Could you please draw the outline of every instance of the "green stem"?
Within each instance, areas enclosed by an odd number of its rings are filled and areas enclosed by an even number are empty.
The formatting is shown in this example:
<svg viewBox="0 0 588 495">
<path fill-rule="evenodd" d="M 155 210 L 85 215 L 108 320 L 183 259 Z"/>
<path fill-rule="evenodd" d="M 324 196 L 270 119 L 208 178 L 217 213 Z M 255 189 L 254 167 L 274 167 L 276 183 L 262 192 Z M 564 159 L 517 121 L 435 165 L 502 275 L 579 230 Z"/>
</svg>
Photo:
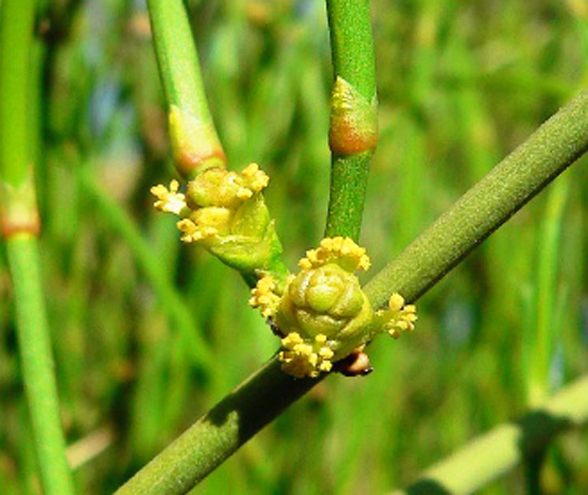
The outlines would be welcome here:
<svg viewBox="0 0 588 495">
<path fill-rule="evenodd" d="M 398 291 L 412 302 L 426 292 L 468 253 L 511 216 L 588 148 L 588 94 L 583 94 L 562 109 L 461 199 L 420 237 L 394 262 L 386 268 L 363 289 L 374 305 L 382 306 L 391 294 Z M 280 371 L 278 362 L 274 358 L 269 364 L 252 376 L 147 465 L 119 490 L 121 494 L 157 493 L 166 494 L 184 493 L 218 466 L 259 430 L 316 384 L 317 380 L 293 380 Z"/>
<path fill-rule="evenodd" d="M 166 495 L 186 493 L 267 424 L 274 419 L 293 402 L 310 390 L 321 379 L 294 379 L 280 370 L 281 363 L 274 358 L 231 393 L 170 445 L 117 491 L 117 495 Z"/>
<path fill-rule="evenodd" d="M 166 98 L 170 111 L 170 129 L 178 171 L 188 177 L 193 177 L 206 168 L 217 166 L 225 167 L 225 155 L 217 135 L 207 103 L 199 65 L 198 57 L 186 9 L 182 0 L 149 0 L 148 5 L 155 45 L 155 49 Z"/>
<path fill-rule="evenodd" d="M 392 293 L 399 292 L 408 301 L 416 300 L 436 283 L 487 237 L 498 228 L 588 149 L 588 93 L 583 93 L 557 112 L 520 146 L 500 163 L 484 178 L 467 192 L 459 201 L 426 230 L 364 287 L 374 307 L 383 307 Z"/>
<path fill-rule="evenodd" d="M 37 238 L 27 233 L 21 233 L 13 236 L 6 241 L 7 250 L 15 296 L 17 316 L 19 348 L 22 362 L 22 369 L 29 408 L 33 426 L 37 454 L 41 471 L 41 478 L 45 493 L 59 495 L 74 494 L 73 484 L 65 453 L 65 440 L 60 424 L 58 397 L 54 371 L 49 332 L 42 292 L 37 243 Z"/>
<path fill-rule="evenodd" d="M 36 140 L 33 133 L 30 106 L 34 94 L 31 89 L 34 83 L 30 75 L 34 73 L 32 59 L 33 35 L 36 4 L 34 0 L 5 0 L 2 4 L 0 36 L 0 220 L 6 243 L 17 317 L 17 331 L 26 395 L 32 422 L 36 449 L 44 491 L 49 494 L 70 494 L 74 492 L 72 480 L 65 453 L 65 439 L 60 423 L 57 387 L 54 373 L 49 332 L 43 298 L 37 243 L 39 224 L 34 185 L 32 164 Z"/>
<path fill-rule="evenodd" d="M 331 187 L 326 232 L 327 238 L 338 235 L 351 237 L 357 242 L 360 232 L 369 168 L 377 139 L 376 94 L 374 53 L 370 19 L 369 4 L 368 0 L 327 0 L 327 7 L 330 31 L 335 81 L 332 100 L 330 134 L 330 144 L 332 156 Z"/>
<path fill-rule="evenodd" d="M 33 35 L 35 8 L 35 0 L 7 0 L 2 5 L 0 32 L 0 227 L 5 236 L 24 231 L 38 233 L 39 225 L 31 163 L 33 156 L 33 136 L 30 131 L 29 92 L 31 83 Z"/>
<path fill-rule="evenodd" d="M 519 421 L 499 426 L 483 436 L 471 442 L 449 457 L 424 472 L 418 480 L 404 491 L 394 491 L 392 495 L 414 495 L 428 493 L 451 494 L 474 493 L 527 458 L 537 458 L 554 436 L 566 430 L 584 425 L 588 422 L 588 377 L 584 377 L 564 389 L 549 399 L 539 408 L 526 415 Z"/>
<path fill-rule="evenodd" d="M 567 178 L 562 177 L 550 190 L 548 195 L 545 215 L 538 244 L 538 262 L 536 268 L 536 278 L 535 313 L 536 323 L 524 343 L 530 364 L 526 375 L 527 397 L 528 404 L 533 407 L 550 393 L 550 370 L 555 351 L 557 340 L 557 324 L 555 320 L 560 252 L 560 244 L 562 225 L 562 218 L 564 214 L 569 189 Z"/>
<path fill-rule="evenodd" d="M 29 147 L 30 136 L 28 102 L 27 98 L 29 89 L 31 64 L 31 54 L 35 13 L 35 0 L 4 0 L 2 7 L 2 14 L 0 30 L 0 123 L 1 127 L 0 140 L 0 162 L 2 181 L 17 189 L 28 180 L 31 155 Z"/>
</svg>

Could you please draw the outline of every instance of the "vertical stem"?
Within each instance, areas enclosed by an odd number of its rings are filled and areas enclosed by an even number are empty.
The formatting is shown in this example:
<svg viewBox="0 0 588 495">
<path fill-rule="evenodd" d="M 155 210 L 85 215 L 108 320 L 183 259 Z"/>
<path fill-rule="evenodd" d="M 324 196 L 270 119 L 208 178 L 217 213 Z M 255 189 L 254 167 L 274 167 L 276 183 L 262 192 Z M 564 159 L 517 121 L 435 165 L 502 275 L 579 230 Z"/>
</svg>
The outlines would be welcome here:
<svg viewBox="0 0 588 495">
<path fill-rule="evenodd" d="M 65 440 L 60 424 L 57 390 L 41 284 L 37 244 L 39 225 L 32 169 L 34 138 L 31 129 L 29 106 L 32 98 L 31 89 L 33 31 L 36 5 L 34 0 L 5 0 L 2 4 L 0 35 L 0 222 L 5 237 L 17 313 L 17 330 L 25 388 L 33 429 L 37 454 L 41 471 L 41 479 L 45 493 L 59 495 L 73 494 L 73 485 L 65 454 Z"/>
<path fill-rule="evenodd" d="M 17 188 L 27 181 L 29 152 L 28 143 L 29 136 L 28 129 L 28 106 L 26 96 L 29 78 L 31 49 L 33 38 L 33 29 L 35 9 L 35 0 L 7 0 L 3 2 L 0 37 L 0 81 L 1 85 L 0 104 L 0 122 L 3 128 L 0 135 L 2 180 Z"/>
<path fill-rule="evenodd" d="M 549 192 L 544 222 L 538 244 L 538 259 L 536 277 L 535 317 L 536 322 L 531 334 L 524 344 L 529 347 L 524 351 L 529 353 L 530 366 L 527 375 L 527 399 L 530 407 L 534 407 L 550 394 L 550 370 L 555 351 L 557 340 L 556 304 L 557 296 L 562 221 L 569 188 L 566 177 L 561 177 Z"/>
<path fill-rule="evenodd" d="M 332 98 L 329 142 L 332 154 L 332 169 L 329 208 L 326 231 L 326 236 L 342 235 L 350 237 L 357 241 L 359 237 L 370 163 L 377 140 L 377 113 L 374 53 L 369 11 L 369 2 L 365 0 L 327 0 L 327 5 L 335 79 Z"/>
<path fill-rule="evenodd" d="M 182 0 L 149 0 L 148 5 L 159 69 L 169 108 L 170 131 L 177 169 L 180 173 L 189 178 L 208 168 L 216 166 L 225 167 L 226 158 L 218 137 L 207 103 L 199 65 L 198 57 L 186 9 Z"/>
<path fill-rule="evenodd" d="M 58 397 L 48 327 L 42 293 L 37 241 L 30 233 L 19 233 L 7 240 L 7 250 L 15 296 L 18 328 L 18 339 L 28 404 L 32 421 L 37 453 L 41 470 L 41 477 L 45 494 L 65 495 L 74 493 L 72 481 L 65 454 L 65 442 L 60 423 Z"/>
</svg>

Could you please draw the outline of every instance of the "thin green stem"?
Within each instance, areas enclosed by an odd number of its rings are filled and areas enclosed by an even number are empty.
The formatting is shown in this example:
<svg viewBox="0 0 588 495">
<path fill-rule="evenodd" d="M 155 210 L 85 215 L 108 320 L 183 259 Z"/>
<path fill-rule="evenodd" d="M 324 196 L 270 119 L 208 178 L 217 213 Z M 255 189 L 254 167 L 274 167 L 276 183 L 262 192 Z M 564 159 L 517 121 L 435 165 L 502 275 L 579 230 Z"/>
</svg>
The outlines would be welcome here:
<svg viewBox="0 0 588 495">
<path fill-rule="evenodd" d="M 475 492 L 511 469 L 525 459 L 534 458 L 542 452 L 555 435 L 575 427 L 579 427 L 588 423 L 588 377 L 584 377 L 564 389 L 546 401 L 537 409 L 527 414 L 519 421 L 498 426 L 483 436 L 472 441 L 445 460 L 426 470 L 413 485 L 402 491 L 395 491 L 392 495 L 411 495 L 436 493 L 449 495 Z"/>
<path fill-rule="evenodd" d="M 376 94 L 375 69 L 374 54 L 369 2 L 368 0 L 327 0 L 327 9 L 329 24 L 334 72 L 335 77 L 341 77 L 354 87 L 366 100 L 371 101 Z"/>
<path fill-rule="evenodd" d="M 3 2 L 0 35 L 0 123 L 1 127 L 0 140 L 0 162 L 2 181 L 17 189 L 27 181 L 31 156 L 29 144 L 30 143 L 28 103 L 27 99 L 33 38 L 35 0 L 7 0 Z"/>
<path fill-rule="evenodd" d="M 34 185 L 32 161 L 37 140 L 31 127 L 32 121 L 29 106 L 35 107 L 31 75 L 35 72 L 32 61 L 33 35 L 36 4 L 34 0 L 5 0 L 2 4 L 0 35 L 0 221 L 5 238 L 17 316 L 17 331 L 26 395 L 33 427 L 36 451 L 39 462 L 41 479 L 45 493 L 64 495 L 74 493 L 73 484 L 65 453 L 65 441 L 60 422 L 57 388 L 51 351 L 50 337 L 44 305 L 37 244 L 39 224 Z"/>
<path fill-rule="evenodd" d="M 461 199 L 420 237 L 394 262 L 386 268 L 363 289 L 374 305 L 382 306 L 393 292 L 399 292 L 412 302 L 429 289 L 466 255 L 519 209 L 588 148 L 588 94 L 583 94 L 562 109 Z M 295 380 L 280 372 L 278 363 L 276 358 L 240 386 L 146 466 L 121 488 L 120 494 L 156 493 L 169 494 L 184 493 L 218 466 L 259 430 L 316 384 L 317 380 Z"/>
<path fill-rule="evenodd" d="M 550 393 L 549 375 L 557 341 L 557 328 L 555 320 L 558 282 L 560 239 L 561 239 L 562 221 L 569 189 L 568 181 L 563 177 L 550 189 L 547 201 L 547 209 L 538 244 L 538 259 L 536 275 L 535 316 L 536 322 L 524 344 L 530 348 L 524 350 L 528 354 L 529 368 L 526 374 L 526 380 L 528 404 L 533 407 Z"/>
<path fill-rule="evenodd" d="M 7 236 L 19 231 L 38 232 L 39 226 L 32 172 L 31 161 L 33 157 L 33 136 L 30 131 L 29 112 L 29 90 L 31 82 L 33 35 L 35 8 L 35 0 L 7 0 L 2 5 L 0 32 L 0 226 L 3 234 Z"/>
<path fill-rule="evenodd" d="M 369 168 L 377 140 L 375 65 L 369 6 L 368 0 L 326 0 L 331 38 L 331 47 L 335 80 L 332 99 L 330 134 L 329 139 L 332 156 L 331 187 L 326 232 L 327 238 L 338 235 L 351 237 L 357 242 L 360 232 Z"/>
<path fill-rule="evenodd" d="M 520 146 L 500 163 L 484 178 L 467 192 L 456 204 L 427 229 L 364 287 L 375 307 L 383 307 L 392 293 L 399 292 L 408 301 L 416 300 L 437 282 L 477 246 L 588 149 L 588 93 L 583 93 L 557 112 Z"/>
<path fill-rule="evenodd" d="M 19 348 L 22 362 L 22 369 L 41 473 L 41 479 L 46 494 L 65 495 L 74 493 L 73 484 L 65 453 L 65 441 L 60 422 L 57 388 L 55 379 L 49 332 L 43 300 L 37 243 L 37 239 L 29 233 L 19 233 L 6 240 L 7 251 L 16 303 Z"/>
<path fill-rule="evenodd" d="M 215 166 L 225 166 L 225 155 L 217 135 L 207 102 L 201 75 L 198 56 L 185 6 L 183 0 L 149 0 L 148 5 L 155 45 L 156 54 L 167 102 L 170 108 L 170 128 L 177 166 L 180 173 L 188 177 L 192 177 L 207 168 Z"/>
</svg>

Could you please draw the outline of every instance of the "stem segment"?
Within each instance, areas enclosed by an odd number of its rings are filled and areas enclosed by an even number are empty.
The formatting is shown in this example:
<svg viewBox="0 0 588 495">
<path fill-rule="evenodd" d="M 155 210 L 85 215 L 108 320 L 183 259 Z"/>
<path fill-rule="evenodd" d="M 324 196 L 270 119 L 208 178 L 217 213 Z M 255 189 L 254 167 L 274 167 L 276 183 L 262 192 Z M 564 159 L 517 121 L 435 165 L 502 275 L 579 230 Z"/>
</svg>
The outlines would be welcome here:
<svg viewBox="0 0 588 495">
<path fill-rule="evenodd" d="M 34 141 L 29 108 L 32 99 L 31 92 L 32 54 L 35 0 L 3 0 L 0 34 L 0 219 L 6 243 L 17 316 L 17 330 L 26 395 L 33 427 L 36 448 L 44 491 L 49 494 L 66 495 L 73 493 L 73 485 L 65 454 L 65 442 L 60 423 L 56 381 L 54 374 L 49 333 L 43 300 L 36 238 L 39 228 L 32 169 Z"/>
<path fill-rule="evenodd" d="M 184 177 L 191 178 L 207 168 L 226 165 L 225 155 L 216 132 L 206 99 L 199 64 L 198 56 L 185 6 L 183 0 L 149 0 L 148 4 L 159 69 L 169 107 L 170 131 L 177 169 Z"/>
<path fill-rule="evenodd" d="M 65 495 L 74 493 L 71 477 L 65 454 L 65 442 L 60 423 L 58 398 L 50 340 L 42 292 L 37 243 L 36 238 L 26 232 L 12 236 L 6 243 L 15 296 L 18 328 L 18 340 L 22 363 L 22 369 L 29 408 L 33 426 L 37 454 L 41 470 L 41 478 L 46 494 Z"/>
<path fill-rule="evenodd" d="M 117 495 L 166 495 L 186 493 L 223 462 L 242 445 L 295 401 L 311 389 L 320 379 L 295 379 L 281 371 L 281 364 L 275 357 L 231 393 L 170 445 L 117 491 Z"/>
<path fill-rule="evenodd" d="M 350 237 L 357 242 L 359 237 L 370 163 L 377 140 L 377 115 L 374 54 L 368 0 L 327 0 L 327 5 L 335 79 L 332 98 L 329 142 L 332 153 L 332 169 L 329 207 L 325 237 L 331 237 L 339 235 Z"/>
</svg>

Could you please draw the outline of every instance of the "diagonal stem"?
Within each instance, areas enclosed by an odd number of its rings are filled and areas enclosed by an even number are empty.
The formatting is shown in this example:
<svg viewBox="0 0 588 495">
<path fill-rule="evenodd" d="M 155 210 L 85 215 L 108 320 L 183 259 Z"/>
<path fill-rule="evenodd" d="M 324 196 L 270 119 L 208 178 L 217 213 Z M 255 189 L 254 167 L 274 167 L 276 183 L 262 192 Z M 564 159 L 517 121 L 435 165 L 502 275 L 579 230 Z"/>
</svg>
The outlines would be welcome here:
<svg viewBox="0 0 588 495">
<path fill-rule="evenodd" d="M 501 162 L 485 177 L 473 187 L 456 203 L 370 281 L 364 288 L 374 307 L 382 307 L 392 293 L 399 292 L 409 301 L 414 301 L 427 291 L 473 250 L 570 165 L 588 150 L 588 93 L 583 93 L 557 112 L 521 145 Z"/>
<path fill-rule="evenodd" d="M 364 289 L 373 304 L 380 307 L 394 292 L 399 291 L 413 302 L 430 288 L 471 251 L 584 152 L 588 149 L 588 94 L 582 94 L 558 112 L 524 143 L 467 193 L 393 262 L 375 277 Z M 257 432 L 308 391 L 320 380 L 303 379 L 297 380 L 283 374 L 275 358 L 241 385 L 141 470 L 119 490 L 118 494 L 183 494 L 209 474 Z"/>
</svg>

